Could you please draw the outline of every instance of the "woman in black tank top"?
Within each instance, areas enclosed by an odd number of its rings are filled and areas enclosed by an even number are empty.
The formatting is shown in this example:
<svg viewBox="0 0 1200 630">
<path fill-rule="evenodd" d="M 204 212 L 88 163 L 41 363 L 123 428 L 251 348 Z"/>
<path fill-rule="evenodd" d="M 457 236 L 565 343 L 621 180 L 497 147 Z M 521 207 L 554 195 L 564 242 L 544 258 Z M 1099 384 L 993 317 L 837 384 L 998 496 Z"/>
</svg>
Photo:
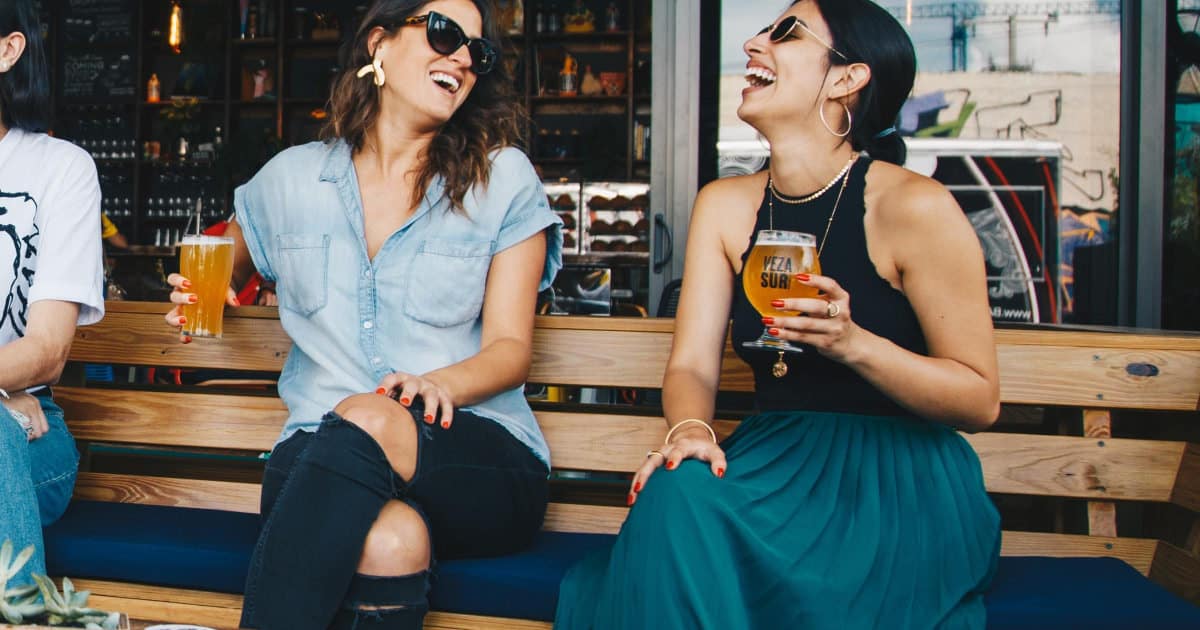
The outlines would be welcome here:
<svg viewBox="0 0 1200 630">
<path fill-rule="evenodd" d="M 612 549 L 576 565 L 562 583 L 556 628 L 984 628 L 984 595 L 996 566 L 1000 536 L 998 515 L 985 491 L 978 458 L 957 430 L 985 430 L 999 414 L 999 387 L 982 253 L 971 226 L 948 192 L 936 182 L 902 169 L 905 145 L 892 126 L 913 84 L 916 60 L 907 34 L 891 15 L 869 0 L 797 0 L 782 17 L 746 43 L 748 84 L 738 115 L 766 137 L 772 148 L 768 172 L 714 182 L 699 193 L 693 215 L 673 349 L 664 381 L 664 412 L 671 427 L 664 444 L 653 449 L 631 483 L 631 513 Z M 816 238 L 823 275 L 788 274 L 786 284 L 819 288 L 819 298 L 785 298 L 764 314 L 755 309 L 743 290 L 743 274 L 782 273 L 787 269 L 744 269 L 761 229 L 807 232 Z M 717 445 L 711 423 L 730 313 L 735 349 L 754 370 L 758 413 L 743 421 L 732 436 Z M 742 347 L 767 326 L 773 336 L 805 347 L 801 354 Z"/>
</svg>

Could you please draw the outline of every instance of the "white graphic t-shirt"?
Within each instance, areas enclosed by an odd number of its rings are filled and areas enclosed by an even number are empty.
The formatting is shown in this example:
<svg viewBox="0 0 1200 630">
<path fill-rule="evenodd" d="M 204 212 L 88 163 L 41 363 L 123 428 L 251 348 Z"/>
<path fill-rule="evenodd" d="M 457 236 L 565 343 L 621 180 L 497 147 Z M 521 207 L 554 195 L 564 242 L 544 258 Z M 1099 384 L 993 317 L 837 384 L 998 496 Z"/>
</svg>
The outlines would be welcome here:
<svg viewBox="0 0 1200 630">
<path fill-rule="evenodd" d="M 78 303 L 81 307 L 77 324 L 86 325 L 99 321 L 103 315 L 103 278 L 100 230 L 100 192 L 96 169 L 90 156 L 76 145 L 41 134 L 12 129 L 0 140 L 0 301 L 0 346 L 23 336 L 29 324 L 30 305 L 37 301 L 54 300 Z"/>
</svg>

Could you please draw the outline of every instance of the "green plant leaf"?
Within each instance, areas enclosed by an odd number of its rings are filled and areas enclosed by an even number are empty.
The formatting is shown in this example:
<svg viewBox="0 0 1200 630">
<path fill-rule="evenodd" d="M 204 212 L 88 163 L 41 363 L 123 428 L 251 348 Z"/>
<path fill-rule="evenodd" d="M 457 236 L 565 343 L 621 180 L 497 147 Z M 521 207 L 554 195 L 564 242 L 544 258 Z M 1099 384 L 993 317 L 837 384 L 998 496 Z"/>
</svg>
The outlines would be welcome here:
<svg viewBox="0 0 1200 630">
<path fill-rule="evenodd" d="M 81 591 L 75 592 L 70 595 L 69 604 L 71 608 L 82 608 L 86 606 L 87 601 L 90 596 L 90 591 L 84 590 L 86 591 Z"/>
<path fill-rule="evenodd" d="M 10 539 L 6 539 L 0 547 L 0 580 L 5 581 L 15 573 L 9 575 L 9 564 L 12 557 L 12 552 L 13 546 Z"/>
<path fill-rule="evenodd" d="M 38 593 L 38 588 L 36 584 L 28 584 L 21 586 L 8 589 L 4 594 L 4 598 L 11 600 L 15 600 L 29 596 L 29 595 Z"/>
<path fill-rule="evenodd" d="M 10 624 L 17 625 L 22 623 L 24 619 L 23 615 L 13 607 L 2 601 L 0 601 L 0 617 L 1 617 Z"/>
</svg>

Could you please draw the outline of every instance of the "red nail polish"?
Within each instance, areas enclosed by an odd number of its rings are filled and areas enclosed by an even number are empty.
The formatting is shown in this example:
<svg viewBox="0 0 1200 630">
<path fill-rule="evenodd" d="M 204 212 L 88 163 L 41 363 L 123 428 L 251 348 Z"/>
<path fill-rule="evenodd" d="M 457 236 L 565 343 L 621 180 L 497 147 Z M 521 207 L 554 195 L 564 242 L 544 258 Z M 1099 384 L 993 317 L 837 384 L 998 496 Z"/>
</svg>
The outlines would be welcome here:
<svg viewBox="0 0 1200 630">
<path fill-rule="evenodd" d="M 811 280 L 811 275 L 806 273 L 802 273 L 795 276 L 796 279 L 802 282 L 807 282 Z"/>
<path fill-rule="evenodd" d="M 777 328 L 770 328 L 769 331 L 768 331 L 770 335 L 774 337 L 778 337 L 781 331 Z"/>
<path fill-rule="evenodd" d="M 762 319 L 762 323 L 767 326 L 773 325 L 775 322 L 775 318 L 771 317 L 763 317 Z"/>
<path fill-rule="evenodd" d="M 190 337 L 185 337 L 181 340 L 183 344 L 188 344 L 190 343 L 194 340 Z"/>
<path fill-rule="evenodd" d="M 403 405 L 407 406 L 411 404 L 411 400 L 406 397 L 402 397 L 399 402 Z"/>
<path fill-rule="evenodd" d="M 180 317 L 179 322 L 180 325 L 184 325 L 188 322 L 187 321 L 186 317 Z"/>
<path fill-rule="evenodd" d="M 634 492 L 640 492 L 642 488 L 642 483 L 639 482 L 634 485 Z"/>
<path fill-rule="evenodd" d="M 433 415 L 431 414 L 426 414 L 424 418 L 424 421 L 428 424 L 433 424 L 435 419 Z"/>
<path fill-rule="evenodd" d="M 183 280 L 181 284 L 181 287 L 186 289 L 192 287 L 192 283 L 187 280 Z"/>
<path fill-rule="evenodd" d="M 784 300 L 773 300 L 771 304 L 774 308 L 784 308 L 785 304 Z"/>
<path fill-rule="evenodd" d="M 677 465 L 673 462 L 669 461 L 665 464 L 666 469 L 669 470 L 674 470 L 676 466 Z"/>
<path fill-rule="evenodd" d="M 631 506 L 634 504 L 635 500 L 635 495 L 631 493 L 627 496 L 627 506 Z"/>
<path fill-rule="evenodd" d="M 198 296 L 197 296 L 193 294 L 188 296 L 188 303 L 190 304 L 194 304 L 198 302 Z"/>
<path fill-rule="evenodd" d="M 449 429 L 451 425 L 452 424 L 448 421 L 442 421 L 441 425 L 443 429 Z"/>
<path fill-rule="evenodd" d="M 725 473 L 725 469 L 723 468 L 718 468 L 717 470 L 717 474 L 718 478 L 723 478 Z"/>
<path fill-rule="evenodd" d="M 380 387 L 375 390 L 376 395 L 385 395 L 387 391 L 384 387 Z"/>
<path fill-rule="evenodd" d="M 240 300 L 238 300 L 235 296 L 233 299 L 233 304 L 236 308 L 241 306 Z"/>
</svg>

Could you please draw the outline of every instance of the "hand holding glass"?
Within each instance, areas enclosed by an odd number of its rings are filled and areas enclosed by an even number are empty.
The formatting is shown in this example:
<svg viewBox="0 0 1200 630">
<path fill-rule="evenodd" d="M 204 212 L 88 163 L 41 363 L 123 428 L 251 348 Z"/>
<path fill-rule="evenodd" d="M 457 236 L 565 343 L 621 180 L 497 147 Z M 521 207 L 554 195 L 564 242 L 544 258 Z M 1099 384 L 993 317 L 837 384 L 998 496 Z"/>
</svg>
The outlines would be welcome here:
<svg viewBox="0 0 1200 630">
<path fill-rule="evenodd" d="M 812 234 L 778 230 L 760 230 L 742 273 L 744 291 L 752 306 L 764 317 L 792 316 L 796 313 L 777 308 L 771 304 L 778 300 L 793 298 L 819 298 L 819 289 L 799 283 L 794 276 L 798 274 L 820 274 L 821 270 L 815 238 Z M 803 348 L 771 335 L 768 327 L 764 326 L 763 332 L 757 340 L 743 343 L 743 347 L 786 352 L 804 352 Z"/>
<path fill-rule="evenodd" d="M 230 285 L 233 265 L 233 238 L 224 236 L 190 235 L 180 240 L 180 274 L 191 282 L 193 292 L 198 299 L 195 303 L 183 305 L 182 314 L 186 320 L 181 332 L 194 337 L 221 337 L 223 332 L 223 312 Z"/>
</svg>

